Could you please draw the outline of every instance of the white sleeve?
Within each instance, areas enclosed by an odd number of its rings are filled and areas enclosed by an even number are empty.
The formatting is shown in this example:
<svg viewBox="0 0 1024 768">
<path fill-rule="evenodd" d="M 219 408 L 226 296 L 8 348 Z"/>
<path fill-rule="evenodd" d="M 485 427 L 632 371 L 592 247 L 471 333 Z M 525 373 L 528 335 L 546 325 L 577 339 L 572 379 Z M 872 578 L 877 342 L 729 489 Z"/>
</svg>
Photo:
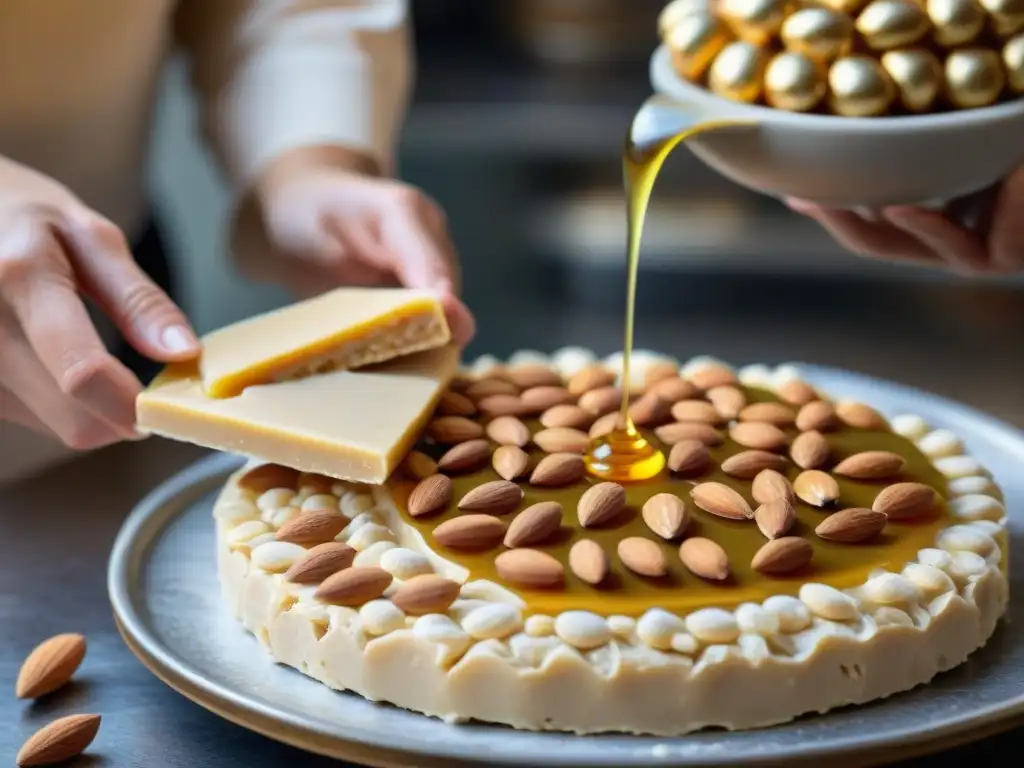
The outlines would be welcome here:
<svg viewBox="0 0 1024 768">
<path fill-rule="evenodd" d="M 192 81 L 200 97 L 202 130 L 238 193 L 250 188 L 271 160 L 290 150 L 309 145 L 337 145 L 372 156 L 386 173 L 390 171 L 413 76 L 406 0 L 181 0 L 176 21 L 177 37 L 191 58 Z"/>
</svg>

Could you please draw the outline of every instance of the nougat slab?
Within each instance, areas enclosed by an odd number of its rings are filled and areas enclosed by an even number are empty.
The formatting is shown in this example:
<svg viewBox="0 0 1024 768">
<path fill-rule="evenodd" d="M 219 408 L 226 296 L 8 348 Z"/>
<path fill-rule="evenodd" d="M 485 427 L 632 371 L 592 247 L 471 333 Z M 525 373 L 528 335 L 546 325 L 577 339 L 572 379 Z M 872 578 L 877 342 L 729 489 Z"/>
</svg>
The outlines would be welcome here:
<svg viewBox="0 0 1024 768">
<path fill-rule="evenodd" d="M 379 366 L 353 371 L 334 371 L 272 384 L 251 386 L 234 398 L 214 398 L 206 394 L 194 364 L 169 366 L 137 399 L 137 427 L 141 431 L 354 482 L 377 484 L 384 482 L 409 449 L 457 368 L 459 351 L 451 346 L 410 355 Z"/>
<path fill-rule="evenodd" d="M 203 387 L 211 397 L 234 397 L 250 386 L 271 383 L 323 371 L 356 369 L 420 351 L 446 346 L 450 340 L 450 331 L 439 299 L 428 292 L 401 288 L 349 288 L 343 288 L 226 326 L 203 337 L 203 351 L 199 366 Z"/>
</svg>

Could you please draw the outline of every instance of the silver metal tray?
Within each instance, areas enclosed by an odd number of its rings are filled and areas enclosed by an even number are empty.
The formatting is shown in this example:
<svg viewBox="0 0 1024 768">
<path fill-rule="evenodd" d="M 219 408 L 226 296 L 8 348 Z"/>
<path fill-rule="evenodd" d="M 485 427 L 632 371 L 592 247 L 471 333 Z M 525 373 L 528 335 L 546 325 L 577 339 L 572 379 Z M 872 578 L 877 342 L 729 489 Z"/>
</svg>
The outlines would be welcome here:
<svg viewBox="0 0 1024 768">
<path fill-rule="evenodd" d="M 816 763 L 863 765 L 882 763 L 973 740 L 1024 721 L 1024 636 L 1001 627 L 988 645 L 964 665 L 935 679 L 932 684 L 884 701 L 755 732 L 705 732 L 677 739 L 522 732 L 486 724 L 451 725 L 389 706 L 372 704 L 354 695 L 334 692 L 293 670 L 274 664 L 222 605 L 215 567 L 211 503 L 228 474 L 241 464 L 234 456 L 218 455 L 195 464 L 156 489 L 133 511 L 116 540 L 109 568 L 109 592 L 126 643 L 159 678 L 204 707 L 243 726 L 310 751 L 376 766 L 575 766 L 717 766 Z M 804 366 L 810 379 L 831 394 L 869 399 L 889 415 L 904 412 L 919 413 L 936 426 L 949 427 L 964 439 L 969 451 L 991 469 L 1004 489 L 1015 529 L 1024 524 L 1024 434 L 972 409 L 912 389 L 832 369 Z M 1011 612 L 1024 605 L 1024 585 L 1013 577 Z M 1024 560 L 1024 536 L 1014 532 L 1011 559 Z"/>
</svg>

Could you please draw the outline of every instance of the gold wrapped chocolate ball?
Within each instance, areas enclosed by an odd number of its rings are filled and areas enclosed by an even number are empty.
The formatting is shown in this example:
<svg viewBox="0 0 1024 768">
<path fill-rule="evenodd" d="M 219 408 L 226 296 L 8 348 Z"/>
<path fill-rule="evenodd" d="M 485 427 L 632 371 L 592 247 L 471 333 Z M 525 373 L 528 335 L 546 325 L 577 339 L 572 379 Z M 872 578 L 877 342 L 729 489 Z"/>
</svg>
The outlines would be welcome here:
<svg viewBox="0 0 1024 768">
<path fill-rule="evenodd" d="M 854 14 L 858 11 L 863 8 L 868 0 L 819 0 L 814 4 L 828 8 L 832 10 L 847 14 Z"/>
<path fill-rule="evenodd" d="M 736 41 L 727 45 L 715 59 L 709 70 L 708 77 L 709 88 L 718 95 L 737 101 L 751 103 L 757 101 L 762 94 L 766 54 L 760 46 L 744 41 Z"/>
<path fill-rule="evenodd" d="M 944 76 L 942 64 L 936 55 L 924 48 L 898 50 L 886 52 L 881 58 L 881 65 L 896 86 L 899 101 L 907 110 L 917 113 L 927 112 L 933 107 L 942 89 Z"/>
<path fill-rule="evenodd" d="M 928 16 L 920 5 L 912 0 L 873 0 L 860 14 L 857 18 L 855 26 L 867 45 L 874 50 L 881 51 L 912 45 L 921 40 L 928 32 L 931 26 Z"/>
<path fill-rule="evenodd" d="M 1024 0 L 978 0 L 982 6 L 992 19 L 992 25 L 997 34 L 1003 37 L 1011 36 L 1024 29 Z"/>
<path fill-rule="evenodd" d="M 712 62 L 732 39 L 723 22 L 705 12 L 686 16 L 678 20 L 668 33 L 665 42 L 671 52 L 674 67 L 680 76 L 691 81 L 698 81 L 703 77 Z"/>
<path fill-rule="evenodd" d="M 687 16 L 695 14 L 706 14 L 707 4 L 706 0 L 672 0 L 661 11 L 658 18 L 658 29 L 659 35 L 663 41 L 676 23 Z"/>
<path fill-rule="evenodd" d="M 884 114 L 893 103 L 896 97 L 896 87 L 877 59 L 869 56 L 856 55 L 842 58 L 833 63 L 828 72 L 829 104 L 834 114 L 850 117 L 871 117 Z"/>
<path fill-rule="evenodd" d="M 717 0 L 716 12 L 741 40 L 757 45 L 765 45 L 777 36 L 787 15 L 791 9 L 790 0 Z"/>
<path fill-rule="evenodd" d="M 817 62 L 828 63 L 851 52 L 854 40 L 854 27 L 851 18 L 843 13 L 820 7 L 808 7 L 797 11 L 788 17 L 783 23 L 780 34 L 783 43 L 789 51 L 802 54 Z"/>
<path fill-rule="evenodd" d="M 944 47 L 952 47 L 964 45 L 975 40 L 985 27 L 987 15 L 983 7 L 975 0 L 927 0 L 926 9 L 929 18 L 934 26 L 933 35 L 935 42 Z"/>
<path fill-rule="evenodd" d="M 784 110 L 796 112 L 806 112 L 815 108 L 825 96 L 827 87 L 821 65 L 802 53 L 788 51 L 776 55 L 767 64 L 764 75 L 764 91 L 765 99 L 770 106 Z"/>
<path fill-rule="evenodd" d="M 945 63 L 945 87 L 947 97 L 954 106 L 962 109 L 982 107 L 993 104 L 999 97 L 1006 84 L 1006 77 L 999 54 L 992 50 L 980 48 L 970 48 L 953 51 L 949 54 Z"/>
<path fill-rule="evenodd" d="M 1007 76 L 1009 87 L 1017 93 L 1024 94 L 1024 33 L 1020 33 L 1008 40 L 1003 48 L 1002 57 Z"/>
</svg>

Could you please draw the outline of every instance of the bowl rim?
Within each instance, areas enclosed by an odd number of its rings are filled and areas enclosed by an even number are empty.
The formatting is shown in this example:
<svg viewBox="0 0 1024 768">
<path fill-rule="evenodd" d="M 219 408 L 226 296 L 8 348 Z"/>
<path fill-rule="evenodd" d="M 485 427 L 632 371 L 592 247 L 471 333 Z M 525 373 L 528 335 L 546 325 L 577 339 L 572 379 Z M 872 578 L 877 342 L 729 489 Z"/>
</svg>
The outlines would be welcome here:
<svg viewBox="0 0 1024 768">
<path fill-rule="evenodd" d="M 652 87 L 656 92 L 681 99 L 700 109 L 717 107 L 715 118 L 749 118 L 759 124 L 789 123 L 806 129 L 845 130 L 855 127 L 864 133 L 916 131 L 967 127 L 1017 118 L 1024 118 L 1024 94 L 1012 100 L 989 106 L 949 112 L 918 115 L 897 115 L 863 118 L 790 112 L 772 107 L 729 100 L 678 76 L 671 62 L 671 53 L 666 43 L 661 43 L 650 57 L 649 74 Z"/>
</svg>

